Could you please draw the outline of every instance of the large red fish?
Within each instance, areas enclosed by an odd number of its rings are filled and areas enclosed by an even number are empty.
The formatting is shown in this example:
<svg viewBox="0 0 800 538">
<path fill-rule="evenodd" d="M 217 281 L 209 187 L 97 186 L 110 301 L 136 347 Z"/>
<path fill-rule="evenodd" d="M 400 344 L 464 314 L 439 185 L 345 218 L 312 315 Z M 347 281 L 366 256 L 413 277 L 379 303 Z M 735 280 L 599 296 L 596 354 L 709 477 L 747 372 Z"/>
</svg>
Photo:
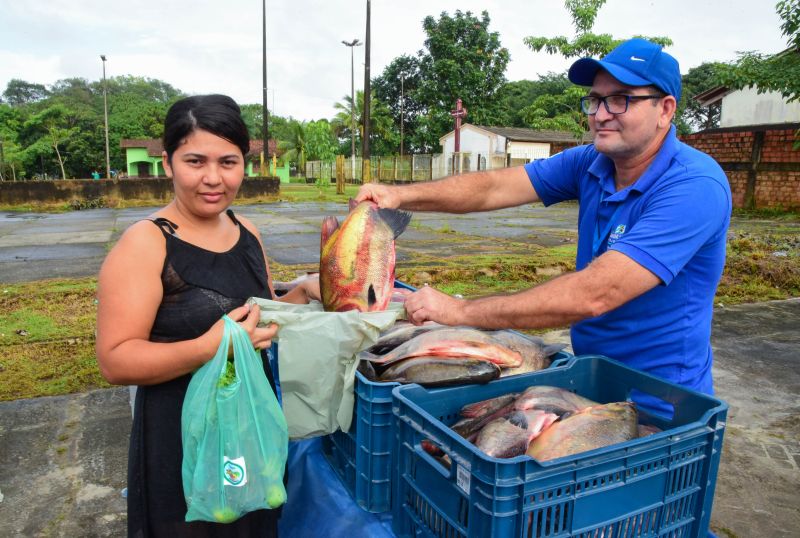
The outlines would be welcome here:
<svg viewBox="0 0 800 538">
<path fill-rule="evenodd" d="M 340 227 L 337 217 L 327 216 L 322 223 L 320 269 L 320 289 L 325 310 L 340 312 L 351 310 L 366 311 L 385 311 L 392 295 L 395 271 L 395 240 L 406 228 L 411 218 L 411 213 L 392 209 L 380 208 L 373 202 L 364 202 L 357 204 L 351 199 L 349 215 Z"/>
</svg>

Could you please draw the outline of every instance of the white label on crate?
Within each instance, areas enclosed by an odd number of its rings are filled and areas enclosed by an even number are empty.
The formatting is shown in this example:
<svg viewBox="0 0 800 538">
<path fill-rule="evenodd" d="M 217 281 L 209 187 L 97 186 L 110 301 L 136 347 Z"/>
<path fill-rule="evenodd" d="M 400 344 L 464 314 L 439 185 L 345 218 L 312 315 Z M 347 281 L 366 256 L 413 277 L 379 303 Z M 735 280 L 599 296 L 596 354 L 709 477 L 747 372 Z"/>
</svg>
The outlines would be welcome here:
<svg viewBox="0 0 800 538">
<path fill-rule="evenodd" d="M 457 465 L 457 486 L 462 489 L 465 493 L 470 494 L 470 481 L 471 477 L 470 472 L 461 465 Z"/>
</svg>

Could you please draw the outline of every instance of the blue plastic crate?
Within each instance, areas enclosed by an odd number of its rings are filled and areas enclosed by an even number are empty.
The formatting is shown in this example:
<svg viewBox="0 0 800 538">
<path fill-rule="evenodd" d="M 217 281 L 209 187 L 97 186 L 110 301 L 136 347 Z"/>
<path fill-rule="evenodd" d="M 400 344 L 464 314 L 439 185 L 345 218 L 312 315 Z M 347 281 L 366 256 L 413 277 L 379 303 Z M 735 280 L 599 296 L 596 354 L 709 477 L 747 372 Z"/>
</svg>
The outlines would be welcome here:
<svg viewBox="0 0 800 538">
<path fill-rule="evenodd" d="M 400 383 L 378 383 L 370 381 L 357 372 L 355 388 L 355 405 L 353 419 L 350 430 L 346 432 L 339 431 L 323 438 L 323 452 L 352 497 L 363 510 L 379 513 L 390 511 L 391 503 L 392 449 L 395 443 L 394 429 L 394 418 L 392 412 L 392 391 Z"/>
<path fill-rule="evenodd" d="M 396 444 L 394 429 L 395 421 L 392 409 L 392 390 L 401 384 L 393 382 L 385 383 L 372 382 L 357 372 L 354 393 L 355 397 L 353 419 L 350 430 L 346 432 L 339 431 L 324 437 L 322 441 L 323 453 L 351 496 L 362 509 L 376 513 L 388 512 L 391 508 L 392 479 L 396 465 L 393 461 L 393 450 Z M 572 357 L 569 353 L 561 351 L 553 357 L 553 363 Z M 413 290 L 415 288 L 396 280 L 395 286 Z"/>
<path fill-rule="evenodd" d="M 486 538 L 619 537 L 704 537 L 709 524 L 728 406 L 719 400 L 664 381 L 602 356 L 582 356 L 563 361 L 548 370 L 497 380 L 486 385 L 454 387 L 433 392 L 417 385 L 401 386 L 393 390 L 397 437 L 392 528 L 398 537 Z M 599 402 L 626 401 L 634 388 L 670 402 L 675 409 L 672 419 L 647 415 L 649 422 L 663 429 L 662 433 L 542 463 L 526 456 L 502 460 L 489 457 L 447 427 L 458 419 L 459 410 L 466 404 L 521 390 L 533 385 L 557 385 Z M 422 449 L 419 442 L 426 439 L 438 444 L 453 462 L 448 469 Z"/>
<path fill-rule="evenodd" d="M 324 437 L 322 443 L 323 453 L 343 483 L 346 489 L 361 508 L 369 512 L 380 513 L 389 511 L 391 507 L 392 450 L 395 438 L 393 433 L 394 419 L 392 412 L 392 391 L 400 383 L 379 383 L 368 380 L 357 371 L 354 389 L 354 409 L 352 422 L 349 432 L 339 431 Z M 415 288 L 396 280 L 395 287 L 414 290 Z"/>
</svg>

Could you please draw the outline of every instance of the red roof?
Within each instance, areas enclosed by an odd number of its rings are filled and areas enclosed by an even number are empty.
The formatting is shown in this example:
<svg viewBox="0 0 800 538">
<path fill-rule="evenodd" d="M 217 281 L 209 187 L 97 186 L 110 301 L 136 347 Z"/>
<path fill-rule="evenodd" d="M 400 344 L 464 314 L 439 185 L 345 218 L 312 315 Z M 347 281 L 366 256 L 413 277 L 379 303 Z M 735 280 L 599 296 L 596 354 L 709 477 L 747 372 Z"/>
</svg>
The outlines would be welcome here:
<svg viewBox="0 0 800 538">
<path fill-rule="evenodd" d="M 252 157 L 259 156 L 263 148 L 263 140 L 254 140 L 250 139 L 250 150 L 247 156 Z M 276 153 L 277 143 L 275 139 L 270 139 L 268 148 L 270 155 L 279 155 L 284 152 L 279 150 Z"/>
<path fill-rule="evenodd" d="M 163 150 L 162 139 L 122 139 L 120 142 L 120 148 L 143 148 L 147 150 L 148 156 L 153 157 L 161 157 Z M 259 156 L 263 148 L 263 141 L 250 139 L 250 149 L 246 156 L 251 158 Z M 269 146 L 270 154 L 281 155 L 283 151 L 278 150 L 276 154 L 277 144 L 276 139 L 269 139 Z"/>
<path fill-rule="evenodd" d="M 142 148 L 147 149 L 148 157 L 161 157 L 163 149 L 162 141 L 159 139 L 122 139 L 120 142 L 120 148 Z"/>
</svg>

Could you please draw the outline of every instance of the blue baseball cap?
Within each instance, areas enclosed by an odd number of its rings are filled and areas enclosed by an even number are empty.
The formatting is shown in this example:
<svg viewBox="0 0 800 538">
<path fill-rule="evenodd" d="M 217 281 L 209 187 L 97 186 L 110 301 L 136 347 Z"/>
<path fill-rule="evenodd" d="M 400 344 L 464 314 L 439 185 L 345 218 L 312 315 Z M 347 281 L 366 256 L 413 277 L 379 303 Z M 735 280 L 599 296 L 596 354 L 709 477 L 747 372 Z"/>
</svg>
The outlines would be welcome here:
<svg viewBox="0 0 800 538">
<path fill-rule="evenodd" d="M 681 76 L 678 61 L 662 50 L 661 45 L 639 38 L 634 38 L 620 44 L 600 60 L 585 58 L 576 61 L 570 68 L 568 74 L 568 79 L 576 85 L 591 86 L 599 69 L 603 69 L 620 82 L 629 86 L 645 86 L 654 85 L 665 93 L 674 96 L 678 102 L 681 96 Z"/>
</svg>

